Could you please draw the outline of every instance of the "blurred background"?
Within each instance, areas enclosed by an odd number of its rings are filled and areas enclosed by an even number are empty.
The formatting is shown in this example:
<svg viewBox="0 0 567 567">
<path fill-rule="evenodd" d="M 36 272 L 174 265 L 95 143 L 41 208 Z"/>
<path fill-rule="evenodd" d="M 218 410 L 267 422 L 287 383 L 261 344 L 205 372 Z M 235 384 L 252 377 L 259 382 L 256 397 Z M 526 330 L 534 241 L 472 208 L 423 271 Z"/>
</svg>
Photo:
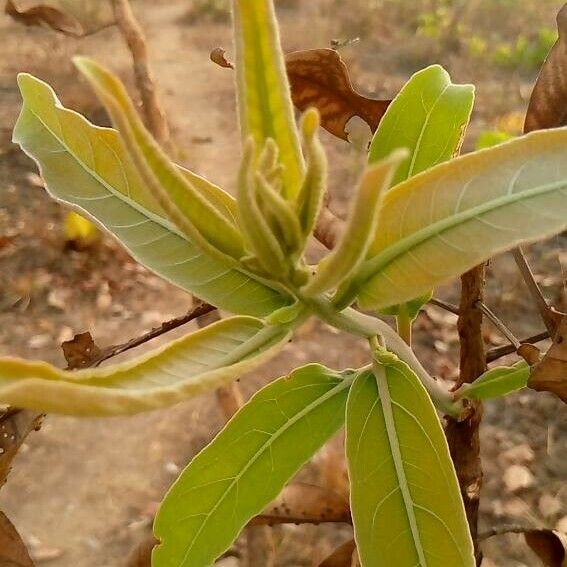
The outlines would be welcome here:
<svg viewBox="0 0 567 567">
<path fill-rule="evenodd" d="M 0 355 L 15 355 L 65 365 L 59 344 L 88 329 L 100 346 L 123 342 L 190 308 L 191 298 L 134 263 L 115 241 L 84 224 L 47 197 L 36 168 L 9 139 L 21 104 L 15 74 L 25 70 L 51 83 L 65 105 L 86 115 L 92 122 L 107 124 L 106 115 L 70 61 L 75 53 L 89 54 L 119 73 L 136 97 L 129 53 L 115 27 L 105 27 L 112 15 L 106 1 L 61 0 L 57 4 L 77 16 L 86 31 L 105 28 L 78 40 L 41 27 L 25 27 L 2 13 L 0 19 Z M 0 494 L 0 506 L 16 525 L 38 562 L 58 567 L 122 566 L 132 546 L 148 532 L 157 503 L 188 460 L 221 428 L 224 419 L 212 393 L 165 410 L 130 418 L 84 419 L 48 416 L 40 432 L 31 435 L 15 461 L 13 471 Z M 329 46 L 336 39 L 358 91 L 376 98 L 392 98 L 412 73 L 431 63 L 441 63 L 456 81 L 476 84 L 474 117 L 464 142 L 464 152 L 520 133 L 527 104 L 537 72 L 556 37 L 555 14 L 563 2 L 556 0 L 281 0 L 277 3 L 285 51 Z M 181 162 L 232 192 L 240 152 L 232 72 L 210 62 L 209 52 L 220 45 L 232 54 L 230 17 L 227 0 L 132 0 L 132 5 L 146 32 L 155 77 Z M 525 391 L 486 406 L 482 432 L 485 479 L 481 507 L 481 531 L 502 524 L 554 527 L 567 531 L 567 422 L 564 406 L 552 396 Z M 319 360 L 338 368 L 365 364 L 366 346 L 321 324 L 309 321 L 279 356 L 239 383 L 247 396 L 269 380 L 302 363 Z M 543 330 L 511 257 L 504 255 L 489 264 L 488 303 L 520 338 Z M 416 349 L 433 373 L 449 380 L 457 375 L 458 345 L 455 316 L 428 305 L 416 321 Z M 316 566 L 336 544 L 350 538 L 348 526 L 288 526 L 275 530 L 277 566 Z M 566 237 L 560 236 L 531 247 L 527 253 L 545 293 L 560 310 L 567 310 L 564 268 L 567 264 Z M 331 209 L 344 217 L 362 162 L 361 155 L 347 144 L 322 133 L 330 158 Z M 517 535 L 487 541 L 485 566 L 517 567 L 539 565 Z M 300 474 L 311 482 L 345 482 L 338 440 Z M 489 347 L 506 343 L 488 322 L 484 334 Z M 458 282 L 438 290 L 438 297 L 458 302 Z M 18 8 L 37 3 L 23 0 Z"/>
</svg>

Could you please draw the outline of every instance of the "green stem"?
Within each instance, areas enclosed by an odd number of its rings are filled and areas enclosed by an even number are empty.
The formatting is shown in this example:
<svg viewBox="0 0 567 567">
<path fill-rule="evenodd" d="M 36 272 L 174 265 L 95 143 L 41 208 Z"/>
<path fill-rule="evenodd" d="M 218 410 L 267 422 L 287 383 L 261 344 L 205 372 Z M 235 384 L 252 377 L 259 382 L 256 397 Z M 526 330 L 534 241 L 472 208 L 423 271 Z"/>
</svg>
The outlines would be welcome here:
<svg viewBox="0 0 567 567">
<path fill-rule="evenodd" d="M 338 312 L 334 306 L 329 300 L 322 298 L 304 299 L 317 315 L 328 323 L 339 329 L 367 338 L 382 336 L 388 349 L 395 354 L 410 367 L 422 382 L 438 409 L 444 413 L 458 419 L 464 415 L 464 405 L 462 401 L 455 401 L 452 394 L 443 383 L 433 378 L 422 365 L 406 342 L 386 323 L 378 318 L 363 314 L 351 308 Z"/>
</svg>

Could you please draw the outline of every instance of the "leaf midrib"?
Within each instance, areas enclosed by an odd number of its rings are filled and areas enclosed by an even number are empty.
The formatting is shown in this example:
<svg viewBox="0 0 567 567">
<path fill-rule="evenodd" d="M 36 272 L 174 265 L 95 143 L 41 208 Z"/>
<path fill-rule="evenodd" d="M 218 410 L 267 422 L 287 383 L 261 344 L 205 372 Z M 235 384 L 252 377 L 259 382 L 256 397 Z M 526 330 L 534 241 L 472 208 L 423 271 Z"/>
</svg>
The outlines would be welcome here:
<svg viewBox="0 0 567 567">
<path fill-rule="evenodd" d="M 444 87 L 435 100 L 426 114 L 425 120 L 423 122 L 421 130 L 418 137 L 408 170 L 407 175 L 405 179 L 411 178 L 414 174 L 414 170 L 418 155 L 420 153 L 422 141 L 431 118 L 439 102 L 445 93 L 450 87 L 452 83 L 447 83 Z"/>
<path fill-rule="evenodd" d="M 205 519 L 190 543 L 179 565 L 181 567 L 187 559 L 188 555 L 191 551 L 195 542 L 215 512 L 234 487 L 252 466 L 278 438 L 292 426 L 299 421 L 313 410 L 322 404 L 349 387 L 354 378 L 354 375 L 350 377 L 345 377 L 334 387 L 322 396 L 318 398 L 306 406 L 291 419 L 285 422 L 282 427 L 275 432 L 256 452 L 241 471 L 232 480 L 225 491 L 220 497 L 212 509 L 206 514 Z"/>
<path fill-rule="evenodd" d="M 381 365 L 375 365 L 374 374 L 377 385 L 379 398 L 382 409 L 386 431 L 391 451 L 392 460 L 395 468 L 399 487 L 410 528 L 414 544 L 421 567 L 427 567 L 427 563 L 414 509 L 414 503 L 409 486 L 406 475 L 395 423 L 393 413 L 392 404 L 386 372 L 385 368 Z"/>
<path fill-rule="evenodd" d="M 357 278 L 359 285 L 363 285 L 369 279 L 376 275 L 400 256 L 412 250 L 430 238 L 440 235 L 455 227 L 484 214 L 523 200 L 528 200 L 555 190 L 560 190 L 567 187 L 567 181 L 563 180 L 541 186 L 517 193 L 509 193 L 498 198 L 481 204 L 444 218 L 417 231 L 412 234 L 397 241 L 366 262 Z"/>
</svg>

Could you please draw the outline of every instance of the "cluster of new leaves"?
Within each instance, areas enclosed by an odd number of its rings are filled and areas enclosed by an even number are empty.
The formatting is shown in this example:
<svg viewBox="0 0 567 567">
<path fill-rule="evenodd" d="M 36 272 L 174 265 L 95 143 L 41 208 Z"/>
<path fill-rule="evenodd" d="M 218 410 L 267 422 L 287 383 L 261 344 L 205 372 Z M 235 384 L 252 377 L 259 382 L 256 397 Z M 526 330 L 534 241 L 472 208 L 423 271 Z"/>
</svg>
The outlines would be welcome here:
<svg viewBox="0 0 567 567">
<path fill-rule="evenodd" d="M 61 105 L 49 85 L 25 73 L 18 78 L 24 104 L 13 138 L 38 164 L 51 196 L 88 215 L 117 237 L 138 261 L 176 285 L 235 315 L 132 361 L 103 368 L 65 372 L 43 363 L 0 358 L 0 401 L 38 410 L 84 415 L 126 414 L 167 405 L 230 380 L 266 359 L 311 314 L 336 327 L 370 339 L 374 356 L 368 367 L 341 372 L 310 364 L 270 384 L 250 400 L 209 446 L 192 461 L 165 498 L 154 526 L 161 543 L 154 552 L 154 565 L 204 567 L 213 563 L 254 516 L 263 510 L 307 459 L 346 423 L 352 514 L 358 551 L 363 565 L 474 565 L 472 547 L 452 463 L 432 399 L 440 410 L 458 416 L 462 397 L 490 398 L 523 386 L 530 374 L 527 365 L 492 372 L 454 395 L 428 375 L 405 342 L 381 320 L 355 311 L 351 304 L 396 315 L 403 322 L 412 319 L 433 288 L 503 250 L 563 231 L 567 225 L 567 129 L 534 133 L 506 144 L 456 158 L 472 107 L 473 87 L 453 84 L 441 66 L 431 66 L 413 76 L 390 105 L 376 131 L 343 234 L 334 250 L 315 267 L 308 266 L 303 254 L 321 208 L 327 181 L 325 155 L 317 137 L 319 118 L 316 110 L 308 109 L 296 127 L 272 0 L 234 0 L 237 88 L 243 151 L 236 182 L 236 200 L 211 182 L 171 162 L 145 128 L 119 79 L 95 62 L 80 57 L 75 62 L 107 108 L 117 130 L 97 127 Z"/>
</svg>

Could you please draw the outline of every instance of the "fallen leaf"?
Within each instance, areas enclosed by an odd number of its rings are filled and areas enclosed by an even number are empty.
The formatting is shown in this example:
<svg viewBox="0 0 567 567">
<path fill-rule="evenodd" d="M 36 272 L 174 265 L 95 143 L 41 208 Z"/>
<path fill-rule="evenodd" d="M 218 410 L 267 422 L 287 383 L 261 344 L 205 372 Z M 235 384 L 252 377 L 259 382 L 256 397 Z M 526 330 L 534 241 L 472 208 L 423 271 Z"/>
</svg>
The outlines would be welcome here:
<svg viewBox="0 0 567 567">
<path fill-rule="evenodd" d="M 567 535 L 558 531 L 546 529 L 528 530 L 523 534 L 527 544 L 538 557 L 546 567 L 565 567 L 567 558 Z"/>
<path fill-rule="evenodd" d="M 528 381 L 528 387 L 538 391 L 548 391 L 557 395 L 563 402 L 567 403 L 567 317 L 564 317 L 561 322 L 554 338 L 552 345 L 539 363 L 535 365 Z"/>
<path fill-rule="evenodd" d="M 284 523 L 309 523 L 316 524 L 328 522 L 341 522 L 350 523 L 351 519 L 348 501 L 336 493 L 317 486 L 303 483 L 296 483 L 286 486 L 277 498 L 265 509 L 263 513 L 252 520 L 249 525 L 274 525 Z"/>
<path fill-rule="evenodd" d="M 223 68 L 227 68 L 234 69 L 234 65 L 227 59 L 226 55 L 226 51 L 220 47 L 215 47 L 210 53 L 210 57 L 211 61 Z"/>
<path fill-rule="evenodd" d="M 80 334 L 76 334 L 72 340 L 63 342 L 61 346 L 66 360 L 68 364 L 68 369 L 71 370 L 88 367 L 101 356 L 102 352 L 100 348 L 95 343 L 89 331 Z"/>
<path fill-rule="evenodd" d="M 321 115 L 321 125 L 332 134 L 347 141 L 346 125 L 354 116 L 358 116 L 368 124 L 373 133 L 376 129 L 390 102 L 389 100 L 377 100 L 368 98 L 355 91 L 350 80 L 347 69 L 338 52 L 332 49 L 315 49 L 293 52 L 286 55 L 286 64 L 293 102 L 298 109 L 303 111 L 310 107 L 316 107 Z"/>
<path fill-rule="evenodd" d="M 559 127 L 567 124 L 567 3 L 558 11 L 557 20 L 558 38 L 542 67 L 531 95 L 524 126 L 525 133 L 535 130 Z"/>
<path fill-rule="evenodd" d="M 319 564 L 319 567 L 352 567 L 356 560 L 353 556 L 355 552 L 356 548 L 354 540 L 351 540 L 346 542 L 334 550 L 332 554 L 326 558 L 323 562 Z"/>
<path fill-rule="evenodd" d="M 0 512 L 0 567 L 35 567 L 23 542 L 15 528 L 6 516 Z"/>
<path fill-rule="evenodd" d="M 4 484 L 9 473 L 12 461 L 20 447 L 29 433 L 40 428 L 41 424 L 42 415 L 32 411 L 9 408 L 0 415 L 0 487 Z"/>
<path fill-rule="evenodd" d="M 25 9 L 18 9 L 13 0 L 6 0 L 5 13 L 17 21 L 27 26 L 37 26 L 46 25 L 56 31 L 76 37 L 84 36 L 84 29 L 80 22 L 72 16 L 57 8 L 43 4 L 38 4 Z"/>
</svg>

